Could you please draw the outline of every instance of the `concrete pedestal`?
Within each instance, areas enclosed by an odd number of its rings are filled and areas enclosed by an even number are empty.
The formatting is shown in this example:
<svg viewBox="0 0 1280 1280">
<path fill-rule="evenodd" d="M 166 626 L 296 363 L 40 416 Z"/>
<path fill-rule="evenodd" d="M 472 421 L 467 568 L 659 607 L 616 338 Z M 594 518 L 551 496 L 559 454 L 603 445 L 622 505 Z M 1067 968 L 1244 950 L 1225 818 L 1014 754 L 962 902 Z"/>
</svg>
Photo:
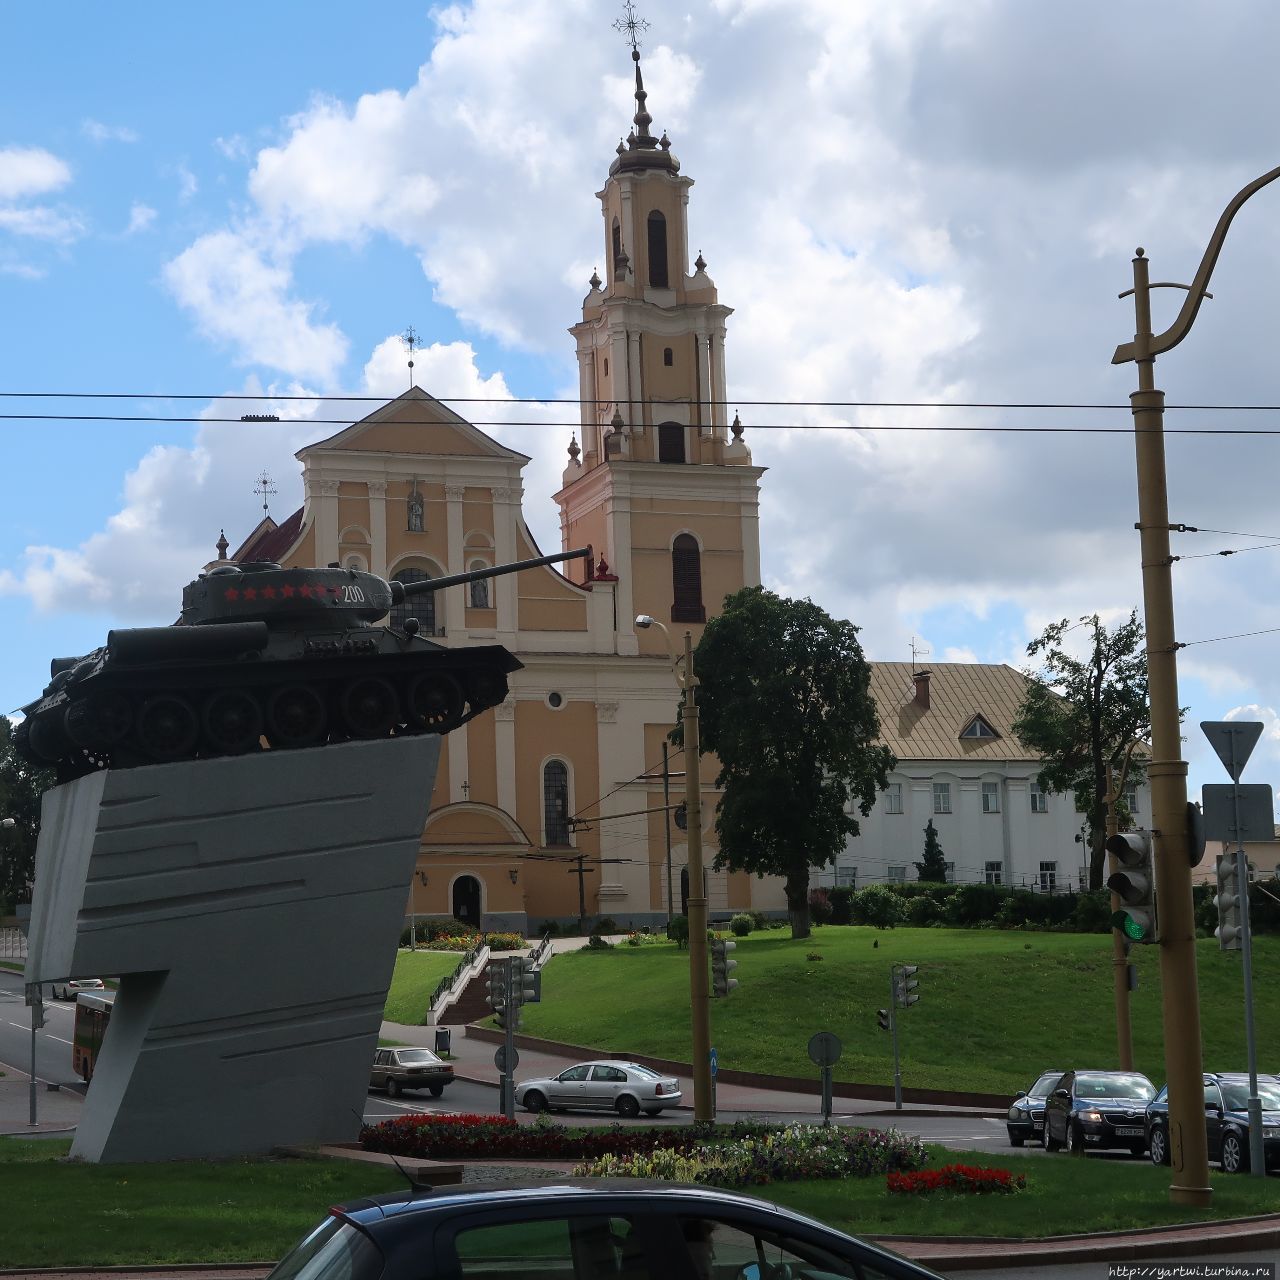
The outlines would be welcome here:
<svg viewBox="0 0 1280 1280">
<path fill-rule="evenodd" d="M 440 754 L 440 737 L 418 736 L 97 773 L 53 789 L 44 797 L 26 975 L 28 983 L 91 976 L 119 976 L 121 984 L 71 1155 L 106 1162 L 233 1156 L 288 1145 L 351 1141 L 358 1131 L 408 892 Z"/>
</svg>

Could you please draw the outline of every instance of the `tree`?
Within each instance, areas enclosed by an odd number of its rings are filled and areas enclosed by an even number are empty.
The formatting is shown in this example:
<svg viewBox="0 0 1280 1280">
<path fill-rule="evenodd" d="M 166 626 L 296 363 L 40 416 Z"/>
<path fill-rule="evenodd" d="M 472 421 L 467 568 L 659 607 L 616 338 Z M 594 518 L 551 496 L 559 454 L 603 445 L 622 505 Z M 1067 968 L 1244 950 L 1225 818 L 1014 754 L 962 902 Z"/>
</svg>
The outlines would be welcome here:
<svg viewBox="0 0 1280 1280">
<path fill-rule="evenodd" d="M 1096 613 L 1071 624 L 1066 619 L 1051 625 L 1026 648 L 1029 656 L 1042 658 L 1042 670 L 1027 673 L 1028 683 L 1013 729 L 1020 741 L 1043 759 L 1038 781 L 1044 791 L 1073 795 L 1077 809 L 1086 815 L 1089 850 L 1089 888 L 1100 889 L 1104 880 L 1108 766 L 1113 769 L 1117 794 L 1146 773 L 1140 745 L 1150 736 L 1150 715 L 1143 627 L 1134 609 L 1127 620 L 1109 631 Z M 1086 627 L 1089 641 L 1087 656 L 1077 658 L 1064 647 L 1064 635 L 1078 627 Z M 1129 820 L 1121 800 L 1116 813 L 1123 827 Z"/>
<path fill-rule="evenodd" d="M 925 839 L 923 860 L 915 862 L 919 880 L 935 883 L 947 883 L 947 869 L 945 857 L 936 829 L 930 817 L 924 830 Z"/>
<path fill-rule="evenodd" d="M 20 758 L 14 750 L 13 726 L 9 720 L 0 715 L 0 818 L 12 818 L 16 822 L 12 828 L 0 828 L 0 914 L 10 911 L 17 902 L 29 902 L 34 878 L 35 851 L 39 830 L 42 794 L 55 782 L 54 770 L 33 767 Z"/>
<path fill-rule="evenodd" d="M 870 669 L 851 623 L 834 620 L 810 600 L 790 600 L 757 586 L 726 597 L 723 612 L 708 623 L 695 652 L 694 671 L 700 684 L 701 746 L 721 762 L 717 783 L 723 792 L 714 824 L 720 844 L 713 866 L 783 877 L 794 939 L 810 933 L 808 892 L 811 867 L 828 865 L 860 827 L 851 810 L 867 815 L 896 761 L 888 749 L 878 744 L 879 721 L 870 689 Z"/>
</svg>

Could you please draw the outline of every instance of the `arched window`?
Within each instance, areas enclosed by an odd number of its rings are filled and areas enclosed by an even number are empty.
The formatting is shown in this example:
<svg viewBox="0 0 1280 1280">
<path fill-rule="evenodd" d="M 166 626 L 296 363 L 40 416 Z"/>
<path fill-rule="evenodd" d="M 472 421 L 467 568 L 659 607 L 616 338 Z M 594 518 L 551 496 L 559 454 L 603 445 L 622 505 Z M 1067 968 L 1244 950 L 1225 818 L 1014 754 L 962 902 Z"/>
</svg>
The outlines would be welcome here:
<svg viewBox="0 0 1280 1280">
<path fill-rule="evenodd" d="M 622 254 L 622 246 L 619 220 L 615 217 L 612 223 L 612 246 L 613 256 L 615 263 Z"/>
<path fill-rule="evenodd" d="M 673 350 L 669 347 L 665 347 L 663 353 L 663 362 L 665 367 L 672 367 L 674 362 L 673 357 Z"/>
<path fill-rule="evenodd" d="M 686 462 L 685 451 L 685 428 L 678 423 L 669 422 L 658 425 L 658 462 L 681 463 Z"/>
<path fill-rule="evenodd" d="M 568 771 L 564 761 L 552 760 L 544 765 L 543 782 L 544 829 L 544 843 L 548 846 L 566 846 L 570 845 L 568 817 Z"/>
<path fill-rule="evenodd" d="M 490 608 L 489 579 L 479 579 L 470 583 L 470 607 L 475 608 Z M 472 562 L 469 567 L 469 571 L 475 571 L 484 569 L 488 567 L 483 561 L 478 560 Z"/>
<path fill-rule="evenodd" d="M 674 540 L 672 552 L 673 590 L 674 600 L 670 618 L 676 622 L 704 622 L 706 617 L 702 599 L 700 552 L 696 539 L 690 534 L 680 534 Z"/>
<path fill-rule="evenodd" d="M 654 210 L 647 216 L 649 283 L 653 288 L 668 288 L 668 267 L 666 221 L 664 216 L 660 211 Z"/>
<path fill-rule="evenodd" d="M 407 618 L 418 618 L 422 633 L 433 636 L 435 629 L 435 598 L 432 592 L 406 598 L 402 603 L 393 607 L 390 614 L 390 624 L 393 628 L 402 629 Z M 395 579 L 405 584 L 427 580 L 431 575 L 421 569 L 405 568 L 395 574 Z"/>
</svg>

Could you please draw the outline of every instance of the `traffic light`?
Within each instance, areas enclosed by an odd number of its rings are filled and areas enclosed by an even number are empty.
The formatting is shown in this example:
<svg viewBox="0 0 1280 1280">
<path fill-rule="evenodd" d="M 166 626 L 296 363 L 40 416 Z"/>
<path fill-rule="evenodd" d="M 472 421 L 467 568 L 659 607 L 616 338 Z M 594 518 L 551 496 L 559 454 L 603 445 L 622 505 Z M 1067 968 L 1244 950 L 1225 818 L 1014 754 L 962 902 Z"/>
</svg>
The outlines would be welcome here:
<svg viewBox="0 0 1280 1280">
<path fill-rule="evenodd" d="M 514 1031 L 518 1031 L 522 1024 L 522 1010 L 518 1004 L 511 1003 L 496 1009 L 494 1015 L 499 1028 L 505 1030 L 509 1027 Z"/>
<path fill-rule="evenodd" d="M 513 1003 L 517 1005 L 540 1002 L 541 996 L 541 973 L 534 968 L 532 959 L 526 957 L 516 957 L 511 960 L 511 998 Z"/>
<path fill-rule="evenodd" d="M 890 1010 L 883 1008 L 877 1009 L 877 1017 L 879 1028 L 883 1031 L 889 1032 L 892 1028 Z"/>
<path fill-rule="evenodd" d="M 727 997 L 738 985 L 738 981 L 730 976 L 732 972 L 737 966 L 737 962 L 729 957 L 728 953 L 737 948 L 735 942 L 723 939 L 715 939 L 712 943 L 712 962 L 713 994 L 718 997 Z"/>
<path fill-rule="evenodd" d="M 894 979 L 894 989 L 895 1001 L 898 1007 L 905 1008 L 919 1001 L 919 995 L 915 992 L 919 982 L 914 976 L 918 971 L 918 966 L 902 964 L 896 967 Z"/>
<path fill-rule="evenodd" d="M 506 961 L 489 961 L 487 968 L 486 989 L 486 998 L 489 1005 L 495 1012 L 505 1008 L 508 1003 L 508 986 Z"/>
<path fill-rule="evenodd" d="M 1243 933 L 1243 891 L 1239 881 L 1237 860 L 1234 853 L 1218 856 L 1216 865 L 1217 879 L 1217 892 L 1213 901 L 1218 912 L 1219 924 L 1215 931 L 1221 950 L 1241 950 Z"/>
<path fill-rule="evenodd" d="M 1111 924 L 1113 929 L 1118 929 L 1128 941 L 1150 943 L 1156 941 L 1156 910 L 1152 839 L 1149 832 L 1139 831 L 1115 835 L 1107 839 L 1105 847 L 1112 856 L 1117 869 L 1108 878 L 1106 884 L 1120 899 L 1124 906 L 1112 913 Z"/>
</svg>

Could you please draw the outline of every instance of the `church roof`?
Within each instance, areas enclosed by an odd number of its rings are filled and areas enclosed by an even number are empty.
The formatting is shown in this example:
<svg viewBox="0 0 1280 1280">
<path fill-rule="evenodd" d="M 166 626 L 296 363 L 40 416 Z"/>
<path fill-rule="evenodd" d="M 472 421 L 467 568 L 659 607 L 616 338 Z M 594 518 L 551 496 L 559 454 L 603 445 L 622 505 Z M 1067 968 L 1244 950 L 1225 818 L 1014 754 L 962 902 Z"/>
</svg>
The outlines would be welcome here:
<svg viewBox="0 0 1280 1280">
<path fill-rule="evenodd" d="M 304 508 L 300 508 L 279 525 L 267 514 L 230 559 L 234 561 L 277 561 L 296 541 L 301 531 Z"/>
<path fill-rule="evenodd" d="M 1027 678 L 1017 670 L 1004 664 L 941 663 L 931 666 L 927 675 L 929 689 L 927 709 L 917 698 L 914 678 L 919 669 L 908 662 L 871 662 L 871 691 L 877 703 L 881 731 L 879 740 L 901 760 L 947 760 L 1038 761 L 1039 756 L 1020 742 L 1012 729 L 1027 686 Z M 960 737 L 974 720 L 979 715 L 999 737 Z"/>
</svg>

